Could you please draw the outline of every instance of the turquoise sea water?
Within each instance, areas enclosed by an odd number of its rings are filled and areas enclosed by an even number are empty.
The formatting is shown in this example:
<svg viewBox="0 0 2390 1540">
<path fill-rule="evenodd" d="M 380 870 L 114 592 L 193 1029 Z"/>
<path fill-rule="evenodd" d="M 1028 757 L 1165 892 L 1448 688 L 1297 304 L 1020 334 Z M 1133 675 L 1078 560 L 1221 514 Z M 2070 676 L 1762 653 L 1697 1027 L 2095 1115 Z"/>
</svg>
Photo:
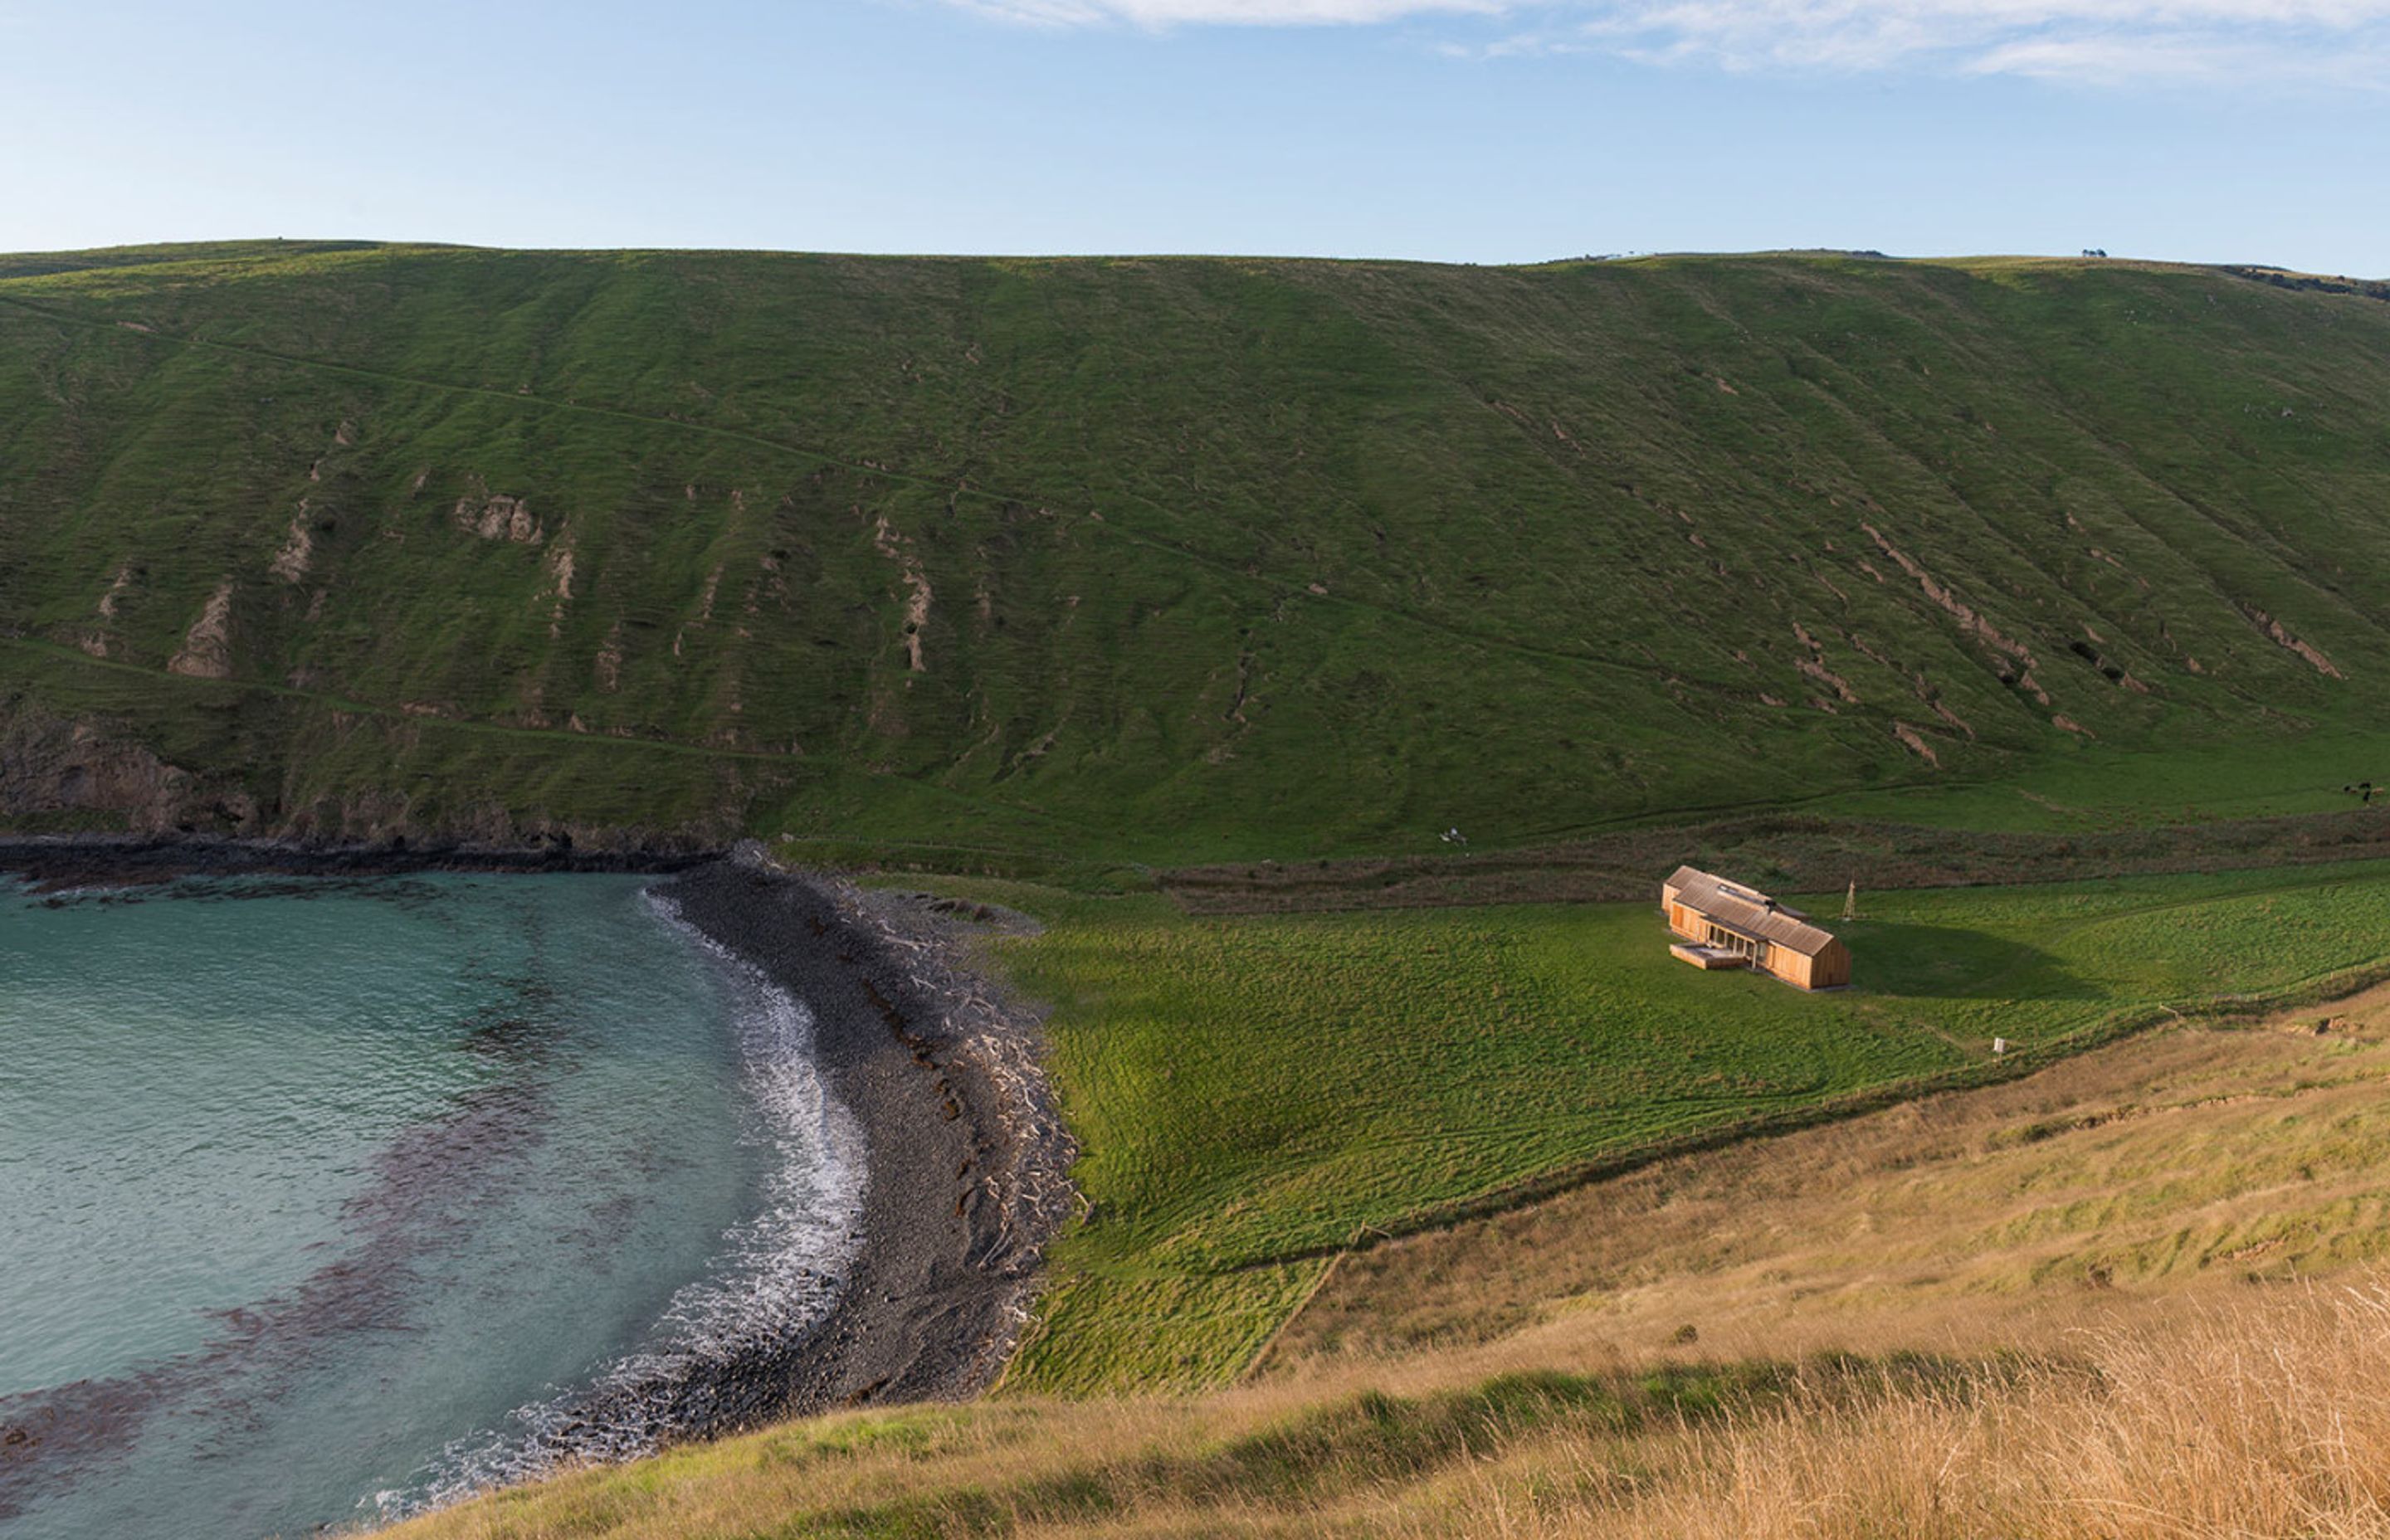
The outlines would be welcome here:
<svg viewBox="0 0 2390 1540">
<path fill-rule="evenodd" d="M 662 1388 L 713 1359 L 800 1328 L 823 1309 L 848 1251 L 861 1176 L 854 1128 L 812 1072 L 805 1010 L 681 927 L 636 878 L 431 876 L 360 880 L 246 879 L 45 901 L 0 878 L 0 1534 L 14 1540 L 293 1534 L 365 1521 L 577 1454 L 632 1452 L 653 1442 Z"/>
</svg>

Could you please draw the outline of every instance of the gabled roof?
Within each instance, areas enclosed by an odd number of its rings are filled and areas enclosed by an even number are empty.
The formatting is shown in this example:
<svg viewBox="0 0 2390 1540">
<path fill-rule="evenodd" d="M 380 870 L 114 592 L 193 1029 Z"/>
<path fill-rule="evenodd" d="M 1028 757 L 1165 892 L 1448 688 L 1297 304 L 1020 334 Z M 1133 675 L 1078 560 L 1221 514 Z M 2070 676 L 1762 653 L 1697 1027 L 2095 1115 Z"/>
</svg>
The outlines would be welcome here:
<svg viewBox="0 0 2390 1540">
<path fill-rule="evenodd" d="M 1764 941 L 1805 956 L 1815 956 L 1836 940 L 1830 932 L 1808 923 L 1802 913 L 1781 906 L 1764 893 L 1689 866 L 1681 866 L 1666 879 L 1666 886 L 1677 890 L 1677 901 L 1726 930 L 1755 941 Z"/>
</svg>

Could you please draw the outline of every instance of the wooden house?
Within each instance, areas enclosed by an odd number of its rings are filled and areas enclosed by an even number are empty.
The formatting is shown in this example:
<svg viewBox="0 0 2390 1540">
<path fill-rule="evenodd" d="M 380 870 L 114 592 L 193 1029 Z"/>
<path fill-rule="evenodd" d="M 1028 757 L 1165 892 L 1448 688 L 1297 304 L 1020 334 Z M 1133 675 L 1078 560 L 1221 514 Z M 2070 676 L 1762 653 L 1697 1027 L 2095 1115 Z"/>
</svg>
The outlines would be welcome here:
<svg viewBox="0 0 2390 1540">
<path fill-rule="evenodd" d="M 1847 986 L 1851 978 L 1851 956 L 1846 946 L 1829 932 L 1808 922 L 1807 917 L 1758 892 L 1688 866 L 1681 866 L 1662 886 L 1662 906 L 1671 930 L 1685 941 L 1671 947 L 1672 955 L 1703 969 L 1750 967 L 1805 990 Z"/>
</svg>

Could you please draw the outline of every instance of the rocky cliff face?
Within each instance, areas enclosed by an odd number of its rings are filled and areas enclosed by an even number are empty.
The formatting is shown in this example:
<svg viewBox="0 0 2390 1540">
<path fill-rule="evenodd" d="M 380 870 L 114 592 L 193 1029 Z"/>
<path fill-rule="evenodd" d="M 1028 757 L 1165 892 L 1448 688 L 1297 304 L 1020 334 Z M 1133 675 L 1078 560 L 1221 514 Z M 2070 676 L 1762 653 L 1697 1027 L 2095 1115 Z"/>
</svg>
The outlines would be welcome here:
<svg viewBox="0 0 2390 1540">
<path fill-rule="evenodd" d="M 16 828 L 98 826 L 145 832 L 212 830 L 236 833 L 257 822 L 255 800 L 243 791 L 215 785 L 92 722 L 67 720 L 23 709 L 0 715 L 0 819 Z"/>
<path fill-rule="evenodd" d="M 515 814 L 495 802 L 426 814 L 395 791 L 380 790 L 330 798 L 259 792 L 227 773 L 213 774 L 169 762 L 109 721 L 63 717 L 19 703 L 0 702 L 0 833 L 82 832 L 172 836 L 209 836 L 310 844 L 457 843 L 489 849 L 664 856 L 720 848 L 736 834 L 730 817 L 675 828 L 567 822 Z"/>
</svg>

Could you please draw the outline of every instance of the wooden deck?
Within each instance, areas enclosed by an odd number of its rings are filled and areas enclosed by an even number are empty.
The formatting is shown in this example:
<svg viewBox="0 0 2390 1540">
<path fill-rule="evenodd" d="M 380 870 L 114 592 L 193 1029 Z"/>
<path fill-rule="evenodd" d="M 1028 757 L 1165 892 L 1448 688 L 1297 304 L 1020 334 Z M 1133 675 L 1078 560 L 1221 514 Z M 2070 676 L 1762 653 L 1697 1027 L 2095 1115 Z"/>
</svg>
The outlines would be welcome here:
<svg viewBox="0 0 2390 1540">
<path fill-rule="evenodd" d="M 1749 966 L 1749 959 L 1741 954 L 1690 943 L 1680 943 L 1670 945 L 1671 956 L 1704 970 L 1743 968 Z"/>
</svg>

